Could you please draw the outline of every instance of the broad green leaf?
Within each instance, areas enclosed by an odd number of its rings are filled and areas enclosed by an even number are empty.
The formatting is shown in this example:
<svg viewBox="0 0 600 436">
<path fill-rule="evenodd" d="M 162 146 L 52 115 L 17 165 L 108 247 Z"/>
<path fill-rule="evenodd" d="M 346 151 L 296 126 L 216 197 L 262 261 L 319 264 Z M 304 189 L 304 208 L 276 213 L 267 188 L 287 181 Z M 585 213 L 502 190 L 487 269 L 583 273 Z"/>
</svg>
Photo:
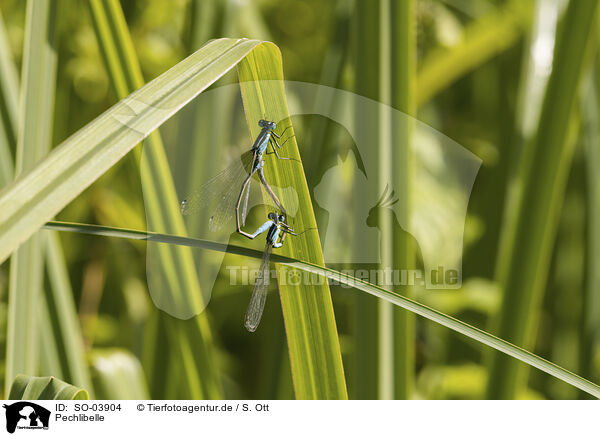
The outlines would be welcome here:
<svg viewBox="0 0 600 436">
<path fill-rule="evenodd" d="M 600 399 L 600 386 L 534 354 L 493 335 L 425 305 L 364 281 L 325 267 L 273 253 L 271 260 L 275 262 L 315 274 L 337 282 L 345 284 L 384 300 L 444 326 L 549 374 Z M 84 224 L 59 222 L 49 222 L 44 227 L 45 229 L 89 234 L 104 236 L 182 245 L 230 253 L 258 259 L 262 258 L 262 252 L 257 250 L 198 239 L 133 230 L 112 228 L 108 227 Z"/>
<path fill-rule="evenodd" d="M 21 176 L 0 194 L 0 261 L 4 258 L 32 233 L 107 170 L 132 148 L 199 93 L 248 55 L 252 58 L 241 66 L 240 76 L 245 77 L 243 68 L 258 75 L 251 77 L 253 81 L 242 84 L 244 95 L 258 84 L 255 80 L 281 79 L 281 59 L 275 46 L 257 41 L 223 39 L 213 41 L 116 105 L 54 149 L 50 155 L 32 170 Z M 299 397 L 345 397 L 345 387 L 329 292 L 326 286 L 314 293 L 294 291 L 293 295 L 282 292 L 285 313 L 310 306 L 316 310 L 317 319 L 324 323 L 321 327 L 313 326 L 305 332 L 299 318 L 291 318 L 288 327 L 301 342 L 290 342 L 299 346 L 291 352 L 303 360 L 321 359 L 319 367 L 311 366 L 311 371 L 325 371 L 333 375 L 325 379 L 316 379 L 314 373 L 297 375 L 296 380 L 301 380 L 311 389 L 297 391 Z M 285 117 L 287 113 L 282 85 L 279 81 L 274 93 L 263 99 L 262 90 L 253 94 L 273 106 L 273 115 Z M 288 182 L 297 188 L 303 197 L 303 202 L 307 202 L 306 183 L 302 172 L 296 172 Z M 298 226 L 314 227 L 314 217 L 309 203 L 307 208 L 302 208 Z M 252 129 L 256 129 L 256 122 L 262 115 L 263 106 L 256 111 L 247 106 L 247 114 Z M 317 328 L 319 341 L 314 341 L 307 335 Z M 309 366 L 298 367 L 292 364 L 293 371 L 306 371 Z M 327 355 L 316 355 L 316 349 L 326 349 Z M 287 149 L 298 154 L 294 142 Z M 325 389 L 326 393 L 315 391 L 317 384 Z M 256 63 L 257 59 L 253 49 L 259 53 L 260 69 Z M 245 95 L 246 104 L 252 104 L 253 99 Z M 320 257 L 320 249 L 308 251 Z M 315 236 L 311 245 L 320 246 Z"/>
<path fill-rule="evenodd" d="M 17 375 L 10 388 L 10 392 L 8 396 L 8 400 L 89 400 L 88 392 L 83 389 L 69 384 L 54 377 L 35 377 L 24 375 Z"/>
<path fill-rule="evenodd" d="M 59 145 L 41 162 L 29 171 L 23 172 L 15 181 L 0 192 L 0 261 L 5 260 L 13 251 L 39 228 L 119 160 L 137 144 L 203 90 L 229 70 L 255 48 L 261 45 L 262 41 L 227 39 L 218 39 L 211 42 L 111 108 Z"/>
<path fill-rule="evenodd" d="M 278 282 L 288 342 L 296 399 L 346 399 L 347 395 L 342 362 L 331 297 L 328 284 L 305 285 Z M 291 126 L 283 85 L 283 75 L 281 55 L 275 44 L 263 44 L 250 53 L 238 66 L 238 70 L 245 112 L 252 139 L 261 131 L 258 122 L 261 118 L 276 121 L 281 131 Z M 295 160 L 278 161 L 276 165 L 265 165 L 265 176 L 274 186 L 293 187 L 297 192 L 299 204 L 298 214 L 293 217 L 293 225 L 299 231 L 317 228 L 309 193 L 295 138 L 291 127 L 286 135 L 290 135 L 285 146 L 285 156 Z M 325 264 L 317 231 L 307 231 L 299 237 L 289 237 L 279 251 L 288 256 L 305 259 L 316 264 Z M 277 269 L 279 276 L 289 274 L 289 268 L 280 264 Z"/>
</svg>

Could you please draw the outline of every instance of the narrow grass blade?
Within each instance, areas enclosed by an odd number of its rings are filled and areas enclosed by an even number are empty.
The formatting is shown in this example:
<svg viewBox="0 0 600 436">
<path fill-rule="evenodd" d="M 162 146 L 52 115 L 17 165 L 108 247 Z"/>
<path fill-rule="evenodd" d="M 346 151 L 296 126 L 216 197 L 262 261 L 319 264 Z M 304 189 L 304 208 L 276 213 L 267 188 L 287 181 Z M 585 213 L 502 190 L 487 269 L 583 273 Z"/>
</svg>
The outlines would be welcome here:
<svg viewBox="0 0 600 436">
<path fill-rule="evenodd" d="M 93 21 L 102 54 L 108 69 L 110 79 L 118 99 L 124 98 L 129 94 L 143 85 L 142 74 L 123 14 L 118 1 L 106 0 L 95 0 L 90 3 Z M 179 203 L 169 168 L 160 133 L 155 130 L 145 141 L 146 152 L 142 157 L 140 148 L 136 148 L 136 160 L 139 164 L 144 190 L 144 197 L 148 228 L 157 231 L 180 234 L 187 234 L 182 219 L 175 208 L 168 206 Z M 199 313 L 204 306 L 203 302 L 198 300 L 203 294 L 197 291 L 200 287 L 196 276 L 191 252 L 185 248 L 153 247 L 147 249 L 157 251 L 157 267 L 163 270 L 159 276 L 168 279 L 163 287 L 180 308 L 191 308 L 192 313 Z"/>
<path fill-rule="evenodd" d="M 414 128 L 409 118 L 416 116 L 416 20 L 414 0 L 407 0 L 400 2 L 390 2 L 391 56 L 391 106 L 411 116 L 392 121 L 391 136 L 391 152 L 385 154 L 392 157 L 389 161 L 393 167 L 390 172 L 400 205 L 396 210 L 405 215 L 395 217 L 400 222 L 410 223 L 411 198 L 413 170 L 412 139 Z M 406 399 L 410 398 L 414 383 L 415 363 L 415 320 L 410 312 L 397 309 L 394 313 L 394 399 Z M 393 238 L 383 238 L 381 242 L 391 244 L 385 251 L 392 254 L 393 269 L 398 271 L 415 269 L 415 249 L 412 245 L 412 238 L 398 226 L 394 226 L 391 222 Z M 412 286 L 406 286 L 402 291 L 402 296 L 413 298 Z"/>
<path fill-rule="evenodd" d="M 506 50 L 515 44 L 529 26 L 531 21 L 532 1 L 510 0 L 504 5 L 477 20 L 465 29 L 464 36 L 461 43 L 450 49 L 439 49 L 434 51 L 424 59 L 418 73 L 418 86 L 417 99 L 418 105 L 422 105 L 448 86 L 467 73 L 499 53 Z"/>
<path fill-rule="evenodd" d="M 143 139 L 203 90 L 229 70 L 262 42 L 249 40 L 219 39 L 211 42 L 108 110 L 55 148 L 46 158 L 31 170 L 23 173 L 10 185 L 0 192 L 0 261 L 2 261 L 39 228 Z"/>
<path fill-rule="evenodd" d="M 338 337 L 328 283 L 311 285 L 283 284 L 280 280 L 279 288 L 289 348 L 296 399 L 346 399 L 347 395 Z M 284 129 L 291 126 L 283 85 L 283 76 L 281 54 L 274 44 L 265 44 L 258 47 L 238 65 L 238 70 L 245 112 L 252 138 L 260 132 L 258 121 L 264 118 L 278 122 L 278 128 Z M 290 127 L 288 140 L 285 146 L 285 155 L 294 159 L 265 166 L 266 179 L 278 187 L 292 186 L 296 191 L 299 199 L 299 212 L 293 219 L 294 226 L 300 231 L 304 229 L 315 229 L 316 225 L 310 197 L 295 138 Z M 323 264 L 321 245 L 316 231 L 308 231 L 300 237 L 288 237 L 280 251 L 290 256 L 305 257 L 316 264 Z M 279 276 L 292 272 L 284 266 L 277 266 Z"/>
<path fill-rule="evenodd" d="M 589 381 L 534 354 L 486 332 L 411 299 L 361 280 L 331 269 L 305 261 L 274 253 L 271 257 L 272 262 L 278 263 L 324 277 L 350 286 L 379 298 L 384 299 L 399 307 L 403 308 L 455 331 L 527 364 L 539 369 L 600 399 L 600 386 Z M 262 258 L 262 251 L 210 241 L 179 236 L 153 233 L 143 231 L 115 228 L 85 224 L 58 222 L 49 222 L 43 227 L 49 230 L 64 231 L 104 236 L 182 245 L 229 253 L 258 259 Z"/>
<path fill-rule="evenodd" d="M 590 43 L 598 4 L 595 0 L 570 1 L 559 32 L 556 44 L 553 69 L 549 81 L 535 137 L 523 152 L 518 175 L 519 191 L 516 198 L 514 218 L 506 222 L 505 237 L 502 250 L 499 255 L 497 278 L 504 290 L 503 301 L 498 321 L 497 334 L 520 346 L 531 347 L 534 342 L 534 329 L 539 317 L 539 308 L 545 287 L 557 224 L 575 143 L 570 123 L 581 75 Z M 524 382 L 524 368 L 515 361 L 495 352 L 491 358 L 488 391 L 489 398 L 513 398 L 517 390 Z"/>
<path fill-rule="evenodd" d="M 46 238 L 45 256 L 49 285 L 45 287 L 45 306 L 44 310 L 49 318 L 50 325 L 40 327 L 54 338 L 55 344 L 54 349 L 58 356 L 58 362 L 63 373 L 63 378 L 78 386 L 84 387 L 88 392 L 92 393 L 92 384 L 86 360 L 82 334 L 72 290 L 62 248 L 59 239 L 54 235 L 48 234 Z"/>
<path fill-rule="evenodd" d="M 219 3 L 217 0 L 192 0 L 189 5 L 189 27 L 186 32 L 185 42 L 188 49 L 192 52 L 199 48 L 207 41 L 216 34 L 216 23 L 218 23 Z"/>
<path fill-rule="evenodd" d="M 93 0 L 91 4 L 92 18 L 100 46 L 117 98 L 124 98 L 131 92 L 142 86 L 144 82 L 139 64 L 120 5 L 117 0 Z M 137 154 L 141 172 L 148 229 L 186 235 L 186 230 L 181 216 L 176 209 L 170 206 L 179 203 L 160 134 L 155 130 L 145 141 L 145 152 L 141 157 Z M 164 292 L 168 292 L 179 308 L 179 313 L 200 313 L 206 304 L 201 299 L 200 285 L 195 269 L 191 251 L 185 247 L 173 247 L 162 245 L 152 245 L 147 248 L 154 251 L 149 257 L 157 260 L 157 265 L 153 266 L 161 270 L 157 275 L 168 279 L 167 283 L 158 287 Z M 219 387 L 219 376 L 216 365 L 210 362 L 200 362 L 200 364 L 183 366 L 188 382 L 197 381 L 194 398 L 204 398 L 217 399 L 222 397 Z M 205 319 L 193 325 L 199 328 L 192 343 L 192 337 L 174 325 L 168 330 L 176 334 L 172 342 L 186 341 L 188 345 L 183 348 L 193 350 L 198 361 L 214 359 L 212 337 L 208 321 Z M 199 368 L 203 368 L 205 373 L 198 373 Z M 178 321 L 169 319 L 170 324 Z"/>
<path fill-rule="evenodd" d="M 174 320 L 167 316 L 165 322 L 170 343 L 174 351 L 173 360 L 168 368 L 173 368 L 176 363 L 181 369 L 179 377 L 180 385 L 175 391 L 178 397 L 194 399 L 205 397 L 212 399 L 218 399 L 223 398 L 221 379 L 216 376 L 218 373 L 216 365 L 215 356 L 208 358 L 202 354 L 207 347 L 204 343 L 207 341 L 206 333 L 210 328 L 207 315 L 203 315 L 186 320 Z"/>
<path fill-rule="evenodd" d="M 8 396 L 8 400 L 89 400 L 89 395 L 84 389 L 74 386 L 54 377 L 36 377 L 24 375 L 18 375 L 14 380 L 10 388 L 10 392 Z"/>
<path fill-rule="evenodd" d="M 143 353 L 141 358 L 147 383 L 150 393 L 150 397 L 154 399 L 172 399 L 167 394 L 172 377 L 177 376 L 168 370 L 171 360 L 163 357 L 164 350 L 169 350 L 169 334 L 167 331 L 167 324 L 164 318 L 169 316 L 160 310 L 156 309 L 151 311 L 145 324 L 144 331 L 144 336 Z"/>
<path fill-rule="evenodd" d="M 12 150 L 14 150 L 17 140 L 17 132 L 18 94 L 19 85 L 15 66 L 12 59 L 2 16 L 0 11 L 0 187 L 5 185 L 14 178 L 13 155 Z"/>
<path fill-rule="evenodd" d="M 97 399 L 102 400 L 142 400 L 149 399 L 148 389 L 142 368 L 137 358 L 126 350 L 114 349 L 107 350 L 92 350 L 90 357 L 94 386 L 96 391 Z"/>
<path fill-rule="evenodd" d="M 330 45 L 318 83 L 326 87 L 333 87 L 339 89 L 344 89 L 344 71 L 351 51 L 349 42 L 352 8 L 353 0 L 339 0 L 336 8 L 335 23 L 336 32 Z M 340 147 L 339 142 L 335 140 L 335 125 L 323 116 L 310 121 L 310 143 L 306 144 L 301 151 L 302 156 L 307 172 L 307 177 L 313 184 L 313 189 L 318 180 L 325 172 L 331 162 L 339 152 Z M 333 108 L 329 111 L 341 110 L 339 102 L 328 96 L 326 92 L 320 92 L 315 99 L 314 108 Z M 317 221 L 320 229 L 324 229 L 326 225 L 321 225 L 320 218 L 317 210 Z"/>
<path fill-rule="evenodd" d="M 78 385 L 86 388 L 91 392 L 91 384 L 83 350 L 83 343 L 63 254 L 57 237 L 49 235 L 44 252 L 49 280 L 49 287 L 44 287 L 44 299 L 40 307 L 39 328 L 42 335 L 41 368 L 43 373 L 49 373 Z M 2 123 L 5 127 L 3 132 L 13 132 L 17 130 L 15 115 L 17 111 L 16 93 L 19 88 L 17 77 L 13 77 L 12 71 L 14 66 L 5 43 L 3 22 L 0 16 L 0 68 L 4 71 L 0 75 L 0 106 L 6 110 L 7 117 L 2 116 Z M 0 187 L 4 185 L 13 178 L 13 159 L 2 162 L 0 169 L 6 178 L 0 177 Z M 0 138 L 0 156 L 10 156 L 10 141 L 16 141 L 16 138 L 8 138 L 6 142 Z"/>
<path fill-rule="evenodd" d="M 198 345 L 207 340 L 202 334 L 209 329 L 208 318 L 204 316 L 198 316 L 188 320 L 176 320 L 166 313 L 155 309 L 151 313 L 145 328 L 142 362 L 152 399 L 196 399 L 208 396 L 211 399 L 218 399 L 223 397 L 221 384 L 222 380 L 214 376 L 218 371 L 215 360 L 202 355 L 207 346 Z"/>
<path fill-rule="evenodd" d="M 389 375 L 392 342 L 389 337 L 385 344 L 381 342 L 381 333 L 386 330 L 385 337 L 394 333 L 390 322 L 380 326 L 381 311 L 386 312 L 387 319 L 391 321 L 389 307 L 364 294 L 356 294 L 354 305 L 354 347 L 353 372 L 350 385 L 353 399 L 378 399 L 380 394 L 380 377 L 385 377 L 390 388 L 393 384 Z M 368 1 L 358 1 L 355 6 L 356 39 L 355 68 L 356 75 L 354 87 L 356 93 L 377 101 L 382 101 L 381 77 L 382 73 L 381 42 L 382 0 Z M 367 151 L 369 157 L 363 156 L 362 159 L 378 162 L 376 169 L 381 170 L 381 151 L 378 145 L 385 139 L 378 127 L 381 122 L 381 111 L 367 111 L 360 107 L 354 107 L 354 121 L 357 133 L 355 141 L 373 144 Z M 374 174 L 368 174 L 367 183 L 359 183 L 354 179 L 353 195 L 359 198 L 375 197 L 379 191 L 379 178 Z M 373 239 L 361 240 L 354 238 L 353 253 L 368 252 L 376 252 L 377 241 Z M 355 229 L 362 229 L 364 217 L 359 214 L 352 215 Z M 388 373 L 384 375 L 381 371 L 382 365 L 388 368 Z M 383 255 L 383 259 L 392 257 Z M 363 268 L 355 264 L 354 268 Z M 365 242 L 370 247 L 364 247 Z"/>
<path fill-rule="evenodd" d="M 581 338 L 580 343 L 580 362 L 582 375 L 593 380 L 598 377 L 598 372 L 595 368 L 593 356 L 598 348 L 600 327 L 600 270 L 598 266 L 600 262 L 600 176 L 600 95 L 598 83 L 598 65 L 595 66 L 595 75 L 590 74 L 586 81 L 586 92 L 582 93 L 583 97 L 582 108 L 584 119 L 585 146 L 584 151 L 586 157 L 587 173 L 587 194 L 588 200 L 587 223 L 587 238 L 585 274 L 585 282 Z"/>
<path fill-rule="evenodd" d="M 19 118 L 16 171 L 18 173 L 30 170 L 48 152 L 50 145 L 57 57 L 54 42 L 54 28 L 57 4 L 55 0 L 44 0 L 37 2 L 31 0 L 27 4 L 22 81 L 21 112 Z M 42 255 L 45 241 L 40 235 L 34 234 L 11 258 L 8 307 L 7 347 L 6 362 L 6 379 L 11 380 L 19 373 L 37 374 L 39 370 L 39 348 L 38 303 L 42 300 L 43 266 Z"/>
<path fill-rule="evenodd" d="M 517 113 L 515 119 L 515 123 L 519 133 L 524 140 L 529 141 L 535 133 L 539 119 L 540 112 L 547 84 L 551 71 L 547 64 L 552 60 L 552 50 L 555 45 L 556 39 L 557 23 L 564 5 L 562 1 L 552 1 L 548 2 L 536 0 L 533 8 L 531 29 L 524 44 L 523 55 L 523 71 L 518 85 L 517 104 Z M 546 41 L 544 48 L 546 54 L 542 56 L 538 45 L 540 40 Z"/>
</svg>

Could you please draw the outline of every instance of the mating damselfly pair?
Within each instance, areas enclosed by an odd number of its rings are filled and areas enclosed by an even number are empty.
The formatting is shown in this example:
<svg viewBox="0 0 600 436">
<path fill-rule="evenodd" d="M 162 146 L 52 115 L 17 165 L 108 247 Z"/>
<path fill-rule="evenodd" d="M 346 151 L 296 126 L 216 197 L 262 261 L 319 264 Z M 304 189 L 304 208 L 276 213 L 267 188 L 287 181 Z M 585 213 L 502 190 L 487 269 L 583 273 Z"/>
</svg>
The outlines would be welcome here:
<svg viewBox="0 0 600 436">
<path fill-rule="evenodd" d="M 281 247 L 287 234 L 297 235 L 287 223 L 287 211 L 267 181 L 264 174 L 265 154 L 273 154 L 280 160 L 293 160 L 293 159 L 279 156 L 278 151 L 293 135 L 288 138 L 281 144 L 277 142 L 291 126 L 287 127 L 279 134 L 275 133 L 277 123 L 263 119 L 258 122 L 261 129 L 250 150 L 242 154 L 242 158 L 209 180 L 190 196 L 179 203 L 181 211 L 184 215 L 192 214 L 202 209 L 207 209 L 212 212 L 208 220 L 209 229 L 213 232 L 220 230 L 234 215 L 236 220 L 236 231 L 248 238 L 253 239 L 267 231 L 266 244 L 258 274 L 245 318 L 245 326 L 251 332 L 255 331 L 261 319 L 268 289 L 269 259 L 272 249 Z M 252 178 L 256 173 L 260 183 L 274 203 L 277 213 L 271 211 L 268 215 L 268 220 L 253 233 L 248 233 L 242 229 L 246 221 Z M 269 144 L 273 150 L 268 152 Z"/>
</svg>

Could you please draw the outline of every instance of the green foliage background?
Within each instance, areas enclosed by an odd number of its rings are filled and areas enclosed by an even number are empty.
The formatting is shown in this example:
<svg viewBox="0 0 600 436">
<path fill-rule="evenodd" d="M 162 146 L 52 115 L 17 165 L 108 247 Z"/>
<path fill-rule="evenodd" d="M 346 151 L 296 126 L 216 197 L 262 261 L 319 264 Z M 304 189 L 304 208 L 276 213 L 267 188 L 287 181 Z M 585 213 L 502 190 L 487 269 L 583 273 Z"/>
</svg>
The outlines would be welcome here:
<svg viewBox="0 0 600 436">
<path fill-rule="evenodd" d="M 595 1 L 496 0 L 482 1 L 402 0 L 404 8 L 390 9 L 391 0 L 266 0 L 243 2 L 235 0 L 141 0 L 121 2 L 60 0 L 50 26 L 55 32 L 56 78 L 44 72 L 44 59 L 37 59 L 37 78 L 55 93 L 49 148 L 57 145 L 142 84 L 153 79 L 216 37 L 242 37 L 272 41 L 281 49 L 285 79 L 335 86 L 393 104 L 458 142 L 484 160 L 470 200 L 465 232 L 464 287 L 457 291 L 406 291 L 419 301 L 521 346 L 590 380 L 600 382 L 600 277 L 599 141 Z M 8 323 L 21 321 L 8 315 L 9 281 L 25 305 L 38 297 L 43 305 L 73 308 L 66 319 L 41 318 L 17 326 L 23 334 L 43 336 L 45 347 L 25 358 L 28 375 L 54 376 L 85 389 L 95 398 L 226 398 L 291 399 L 295 394 L 283 316 L 274 284 L 259 331 L 252 335 L 243 330 L 242 317 L 252 288 L 231 285 L 223 266 L 205 314 L 183 322 L 160 312 L 150 301 L 146 281 L 146 243 L 115 238 L 42 231 L 40 247 L 32 256 L 43 258 L 43 296 L 24 297 L 31 285 L 18 280 L 9 260 L 0 265 L 0 366 L 8 394 L 14 373 L 14 345 L 6 344 Z M 563 382 L 537 370 L 526 371 L 523 365 L 426 319 L 397 315 L 388 326 L 396 335 L 394 350 L 380 349 L 382 308 L 377 298 L 333 285 L 331 291 L 349 398 L 540 398 L 559 399 L 592 398 Z M 58 220 L 145 230 L 146 214 L 140 179 L 139 146 L 59 213 Z M 26 35 L 26 1 L 0 0 L 0 76 L 2 136 L 13 156 L 0 154 L 0 184 L 12 180 L 19 133 L 18 103 Z M 211 111 L 184 110 L 148 141 L 192 141 L 205 151 L 214 134 L 220 142 L 236 144 L 249 140 L 229 134 L 228 112 L 243 110 L 232 103 L 216 101 Z M 310 192 L 318 184 L 323 163 L 351 145 L 345 129 L 315 115 L 292 118 Z M 386 390 L 386 353 L 394 356 L 397 388 Z M 120 72 L 109 60 L 112 43 L 125 69 Z M 225 264 L 247 264 L 243 257 L 227 255 Z M 106 28 L 111 38 L 104 38 L 100 11 L 108 11 Z M 110 27 L 121 14 L 127 34 Z M 219 80 L 221 85 L 238 80 L 234 71 Z M 324 218 L 314 202 L 317 224 Z M 43 118 L 30 128 L 43 131 Z M 378 9 L 391 11 L 389 23 Z M 49 337 L 48 331 L 63 331 L 65 335 Z M 557 25 L 550 25 L 553 13 L 560 17 Z M 331 380 L 314 380 L 315 385 L 327 385 Z M 544 52 L 540 39 L 551 42 Z"/>
</svg>

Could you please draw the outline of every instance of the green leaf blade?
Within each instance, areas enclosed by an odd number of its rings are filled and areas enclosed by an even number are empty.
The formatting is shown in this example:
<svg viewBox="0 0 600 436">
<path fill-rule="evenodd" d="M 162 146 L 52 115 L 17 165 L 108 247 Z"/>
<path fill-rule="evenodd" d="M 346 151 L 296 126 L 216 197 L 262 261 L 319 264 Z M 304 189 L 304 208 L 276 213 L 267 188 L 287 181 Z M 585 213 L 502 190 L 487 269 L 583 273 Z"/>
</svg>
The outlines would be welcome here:
<svg viewBox="0 0 600 436">
<path fill-rule="evenodd" d="M 54 149 L 46 158 L 30 171 L 21 175 L 10 185 L 0 192 L 0 261 L 2 261 L 34 232 L 126 154 L 137 144 L 203 90 L 229 70 L 261 42 L 249 40 L 220 39 L 211 42 L 98 117 Z"/>
<path fill-rule="evenodd" d="M 535 136 L 522 152 L 519 169 L 519 185 L 514 207 L 510 217 L 505 224 L 505 238 L 500 249 L 496 276 L 504 291 L 502 306 L 496 320 L 498 335 L 520 346 L 531 348 L 535 340 L 535 327 L 539 320 L 540 306 L 547 282 L 552 252 L 569 171 L 576 142 L 573 134 L 572 121 L 574 104 L 589 48 L 597 10 L 597 1 L 570 1 L 556 43 L 553 69 L 550 76 Z M 525 368 L 517 362 L 495 353 L 490 360 L 490 374 L 488 386 L 488 398 L 513 399 L 519 387 L 525 383 Z"/>
<path fill-rule="evenodd" d="M 69 384 L 54 377 L 34 377 L 20 374 L 16 377 L 11 386 L 8 400 L 89 400 L 89 394 L 83 389 Z"/>
<path fill-rule="evenodd" d="M 28 1 L 27 6 L 26 31 L 22 72 L 22 90 L 20 112 L 18 127 L 17 152 L 15 170 L 17 174 L 30 169 L 45 156 L 50 147 L 52 126 L 57 57 L 53 24 L 56 16 L 56 2 L 52 0 L 45 0 L 38 2 Z M 43 249 L 46 241 L 41 235 L 33 234 L 33 228 L 29 239 L 23 238 L 25 242 L 11 259 L 8 310 L 6 379 L 11 380 L 19 373 L 37 374 L 38 370 L 40 349 L 38 318 L 39 302 L 42 298 L 43 272 Z"/>
<path fill-rule="evenodd" d="M 534 354 L 484 331 L 418 302 L 395 293 L 331 269 L 304 261 L 278 254 L 273 254 L 271 260 L 282 264 L 318 275 L 345 284 L 382 299 L 453 330 L 539 369 L 600 399 L 600 386 Z M 47 229 L 114 237 L 182 245 L 235 254 L 259 259 L 263 256 L 261 251 L 233 245 L 180 236 L 151 233 L 135 230 L 121 229 L 85 224 L 51 222 L 44 226 Z"/>
<path fill-rule="evenodd" d="M 186 319 L 200 313 L 199 317 L 206 318 L 206 314 L 201 314 L 206 304 L 202 298 L 201 285 L 196 272 L 191 251 L 186 247 L 178 247 L 151 243 L 147 248 L 147 269 L 160 272 L 148 276 L 151 295 L 157 306 L 171 315 Z M 123 13 L 118 1 L 95 1 L 90 2 L 92 18 L 101 50 L 117 98 L 123 98 L 144 84 L 140 67 Z M 141 174 L 147 223 L 147 228 L 157 231 L 187 235 L 181 214 L 172 206 L 178 203 L 173 180 L 160 133 L 155 130 L 144 142 L 144 154 L 136 153 L 135 160 Z M 182 329 L 176 325 L 180 320 L 170 319 L 166 323 L 171 326 L 168 330 L 175 344 L 181 341 L 189 342 L 183 349 L 192 349 L 199 365 L 183 365 L 185 377 L 193 385 L 191 399 L 219 399 L 223 397 L 220 386 L 220 376 L 214 363 L 213 341 L 208 321 L 204 319 L 192 323 L 196 334 L 192 336 L 189 329 Z M 165 358 L 165 349 L 156 349 L 160 357 Z M 160 301 L 168 301 L 166 305 L 160 305 Z M 199 368 L 204 370 L 198 374 Z"/>
<path fill-rule="evenodd" d="M 279 281 L 280 295 L 287 335 L 296 399 L 347 399 L 347 394 L 338 336 L 328 282 L 316 285 L 283 283 Z M 264 44 L 256 49 L 238 65 L 238 70 L 247 120 L 253 139 L 259 132 L 258 120 L 265 118 L 282 123 L 277 127 L 283 129 L 289 127 L 289 114 L 284 94 L 281 55 L 274 44 Z M 299 232 L 317 227 L 306 181 L 293 131 L 289 129 L 290 138 L 285 146 L 285 155 L 295 160 L 288 161 L 271 161 L 265 164 L 265 176 L 276 186 L 291 186 L 296 189 L 299 199 L 299 213 L 294 218 L 294 225 Z M 317 231 L 308 231 L 300 236 L 287 238 L 280 252 L 288 256 L 299 257 L 318 264 L 325 264 Z M 290 269 L 281 265 L 277 267 L 278 277 L 290 274 Z"/>
</svg>

